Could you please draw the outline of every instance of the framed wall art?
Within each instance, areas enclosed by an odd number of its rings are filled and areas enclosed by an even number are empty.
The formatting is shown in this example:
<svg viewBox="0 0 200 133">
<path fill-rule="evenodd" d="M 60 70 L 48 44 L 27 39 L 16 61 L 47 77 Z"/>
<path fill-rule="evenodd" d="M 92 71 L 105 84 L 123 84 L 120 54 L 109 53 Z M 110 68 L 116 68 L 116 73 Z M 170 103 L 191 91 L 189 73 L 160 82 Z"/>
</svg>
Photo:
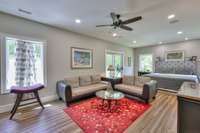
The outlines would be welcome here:
<svg viewBox="0 0 200 133">
<path fill-rule="evenodd" d="M 71 47 L 71 68 L 74 69 L 85 69 L 92 68 L 93 66 L 93 50 L 91 49 L 79 48 L 75 47 Z"/>
<path fill-rule="evenodd" d="M 167 51 L 165 54 L 165 60 L 168 61 L 184 61 L 184 51 L 179 50 L 177 51 Z"/>
</svg>

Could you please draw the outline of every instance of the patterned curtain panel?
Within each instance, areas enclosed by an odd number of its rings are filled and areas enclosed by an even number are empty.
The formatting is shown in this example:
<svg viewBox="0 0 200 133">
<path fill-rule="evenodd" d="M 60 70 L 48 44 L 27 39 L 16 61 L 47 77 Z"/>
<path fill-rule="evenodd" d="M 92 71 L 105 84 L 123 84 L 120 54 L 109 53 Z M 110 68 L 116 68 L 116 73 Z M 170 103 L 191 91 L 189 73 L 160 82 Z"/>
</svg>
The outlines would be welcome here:
<svg viewBox="0 0 200 133">
<path fill-rule="evenodd" d="M 36 81 L 36 69 L 35 65 L 36 59 L 35 53 L 34 44 L 30 42 L 27 42 L 19 40 L 16 43 L 16 57 L 15 61 L 16 69 L 16 85 L 21 86 L 29 86 L 35 83 Z"/>
</svg>

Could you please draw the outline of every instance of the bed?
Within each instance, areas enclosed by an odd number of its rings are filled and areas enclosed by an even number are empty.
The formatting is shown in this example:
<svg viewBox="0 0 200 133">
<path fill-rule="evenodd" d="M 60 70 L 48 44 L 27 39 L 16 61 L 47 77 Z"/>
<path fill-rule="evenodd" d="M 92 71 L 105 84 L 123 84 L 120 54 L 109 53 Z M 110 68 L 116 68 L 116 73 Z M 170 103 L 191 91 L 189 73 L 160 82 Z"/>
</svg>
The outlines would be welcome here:
<svg viewBox="0 0 200 133">
<path fill-rule="evenodd" d="M 153 79 L 158 81 L 158 87 L 161 88 L 173 91 L 178 91 L 178 90 L 182 84 L 182 83 L 187 81 L 192 82 L 199 83 L 199 80 L 197 75 L 190 75 L 176 74 L 160 73 L 150 73 L 152 74 L 147 74 L 143 76 L 149 77 Z"/>
<path fill-rule="evenodd" d="M 186 59 L 183 61 L 171 61 L 159 60 L 155 62 L 155 73 L 153 73 L 145 75 L 145 76 L 150 77 L 158 81 L 158 87 L 173 91 L 177 91 L 179 89 L 183 82 L 187 81 L 192 82 L 199 82 L 197 74 L 198 74 L 197 69 L 197 62 L 195 61 L 191 61 Z"/>
</svg>

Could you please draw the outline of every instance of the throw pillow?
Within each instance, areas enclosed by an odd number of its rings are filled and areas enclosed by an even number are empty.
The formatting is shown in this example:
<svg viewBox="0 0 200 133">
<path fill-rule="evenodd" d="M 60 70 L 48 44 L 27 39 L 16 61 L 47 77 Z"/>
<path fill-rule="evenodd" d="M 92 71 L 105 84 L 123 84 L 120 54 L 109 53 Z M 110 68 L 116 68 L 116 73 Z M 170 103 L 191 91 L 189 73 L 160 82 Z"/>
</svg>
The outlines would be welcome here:
<svg viewBox="0 0 200 133">
<path fill-rule="evenodd" d="M 122 82 L 124 83 L 122 84 L 130 85 L 134 85 L 134 76 L 123 76 Z"/>
<path fill-rule="evenodd" d="M 136 76 L 135 79 L 135 85 L 139 87 L 143 87 L 145 83 L 149 82 L 150 80 L 151 82 L 151 78 L 142 76 Z"/>
<path fill-rule="evenodd" d="M 95 84 L 101 82 L 101 75 L 99 74 L 95 75 L 91 75 L 92 83 Z"/>
<path fill-rule="evenodd" d="M 84 86 L 92 84 L 91 77 L 92 76 L 88 75 L 86 76 L 81 76 L 79 77 L 80 81 L 80 86 Z"/>
<path fill-rule="evenodd" d="M 66 83 L 70 85 L 72 89 L 73 88 L 78 88 L 79 86 L 79 78 L 77 77 L 69 77 L 71 78 L 66 78 L 64 79 Z"/>
</svg>

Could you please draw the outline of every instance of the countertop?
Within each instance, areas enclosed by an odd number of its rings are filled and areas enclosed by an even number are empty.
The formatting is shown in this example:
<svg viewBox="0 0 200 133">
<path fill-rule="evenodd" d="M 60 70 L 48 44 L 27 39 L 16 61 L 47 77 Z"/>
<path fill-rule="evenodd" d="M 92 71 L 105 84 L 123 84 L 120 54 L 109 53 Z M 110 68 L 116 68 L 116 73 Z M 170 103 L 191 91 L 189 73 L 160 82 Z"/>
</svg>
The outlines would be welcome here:
<svg viewBox="0 0 200 133">
<path fill-rule="evenodd" d="M 178 97 L 182 97 L 186 98 L 200 101 L 200 84 L 191 82 L 184 82 L 180 89 L 178 91 L 177 95 Z"/>
</svg>

